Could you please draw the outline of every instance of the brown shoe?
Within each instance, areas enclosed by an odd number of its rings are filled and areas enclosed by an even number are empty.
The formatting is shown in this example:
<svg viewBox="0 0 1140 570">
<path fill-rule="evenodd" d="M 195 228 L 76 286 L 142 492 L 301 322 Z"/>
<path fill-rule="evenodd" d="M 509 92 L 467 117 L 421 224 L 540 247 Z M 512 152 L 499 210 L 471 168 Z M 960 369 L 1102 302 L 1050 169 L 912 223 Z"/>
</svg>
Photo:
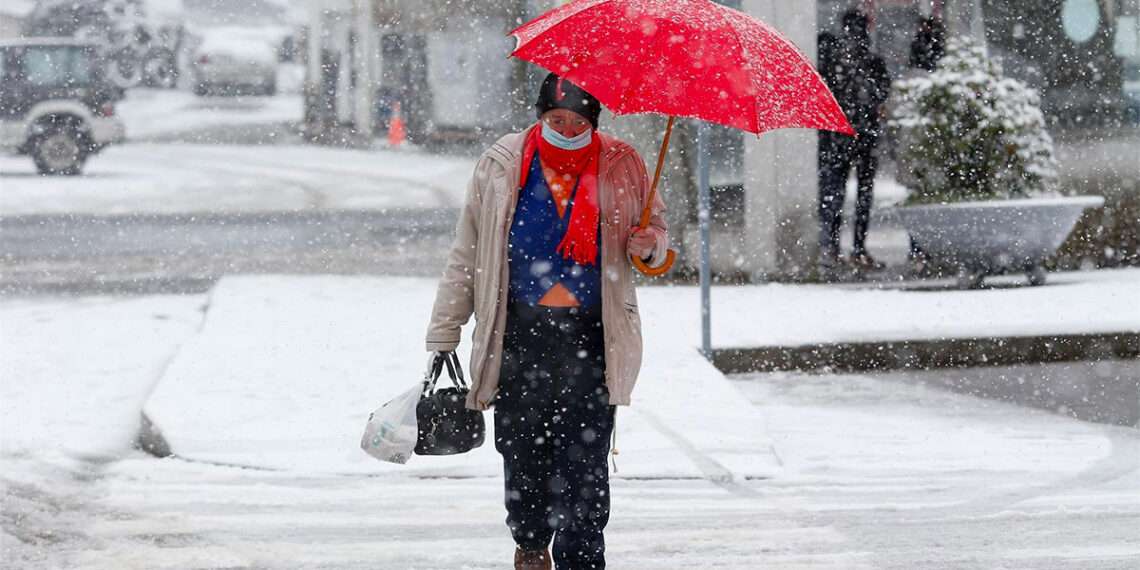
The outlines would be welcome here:
<svg viewBox="0 0 1140 570">
<path fill-rule="evenodd" d="M 549 552 L 546 550 L 537 551 L 525 550 L 520 547 L 516 547 L 514 558 L 514 566 L 516 570 L 552 570 L 552 561 Z"/>
</svg>

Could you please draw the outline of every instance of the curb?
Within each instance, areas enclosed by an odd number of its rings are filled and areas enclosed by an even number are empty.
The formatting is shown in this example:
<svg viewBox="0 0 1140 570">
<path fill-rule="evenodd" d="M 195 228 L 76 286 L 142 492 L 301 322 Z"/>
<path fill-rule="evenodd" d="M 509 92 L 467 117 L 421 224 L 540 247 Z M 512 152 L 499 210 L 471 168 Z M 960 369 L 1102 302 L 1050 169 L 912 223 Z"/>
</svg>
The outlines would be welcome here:
<svg viewBox="0 0 1140 570">
<path fill-rule="evenodd" d="M 1140 359 L 1140 332 L 1114 333 L 1010 337 L 944 339 L 821 344 L 804 346 L 780 346 L 714 349 L 711 362 L 725 373 L 797 371 L 857 372 L 1018 365 L 1110 359 Z"/>
<path fill-rule="evenodd" d="M 1140 332 L 996 338 L 973 338 L 824 344 L 813 346 L 737 348 L 714 350 L 712 363 L 725 373 L 766 373 L 786 371 L 808 373 L 885 373 L 893 371 L 904 381 L 928 383 L 956 392 L 1059 413 L 1086 421 L 1140 428 L 1140 378 L 1125 375 L 1101 376 L 1084 369 L 1103 360 L 1140 360 Z M 974 368 L 969 374 L 919 375 L 915 378 L 896 372 L 952 370 Z M 1033 369 L 1037 364 L 1066 365 L 1061 368 Z"/>
<path fill-rule="evenodd" d="M 168 442 L 163 436 L 161 431 L 150 419 L 144 411 L 139 414 L 141 419 L 139 432 L 136 439 L 135 447 L 148 454 L 158 458 L 165 458 L 173 456 L 173 452 Z"/>
</svg>

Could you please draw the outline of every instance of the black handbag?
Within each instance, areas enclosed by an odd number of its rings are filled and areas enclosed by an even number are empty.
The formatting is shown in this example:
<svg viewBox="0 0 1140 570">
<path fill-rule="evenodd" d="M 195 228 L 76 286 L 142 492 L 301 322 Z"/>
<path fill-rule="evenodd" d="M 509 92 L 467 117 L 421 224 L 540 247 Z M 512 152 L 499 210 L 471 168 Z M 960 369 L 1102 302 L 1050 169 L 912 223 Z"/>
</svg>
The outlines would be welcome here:
<svg viewBox="0 0 1140 570">
<path fill-rule="evenodd" d="M 485 438 L 485 428 L 482 412 L 465 408 L 465 401 L 469 391 L 458 358 L 454 352 L 447 352 L 433 358 L 424 381 L 424 386 L 416 409 L 418 435 L 414 453 L 418 455 L 450 455 L 464 453 L 482 445 Z M 436 390 L 436 384 L 445 365 L 454 386 Z"/>
</svg>

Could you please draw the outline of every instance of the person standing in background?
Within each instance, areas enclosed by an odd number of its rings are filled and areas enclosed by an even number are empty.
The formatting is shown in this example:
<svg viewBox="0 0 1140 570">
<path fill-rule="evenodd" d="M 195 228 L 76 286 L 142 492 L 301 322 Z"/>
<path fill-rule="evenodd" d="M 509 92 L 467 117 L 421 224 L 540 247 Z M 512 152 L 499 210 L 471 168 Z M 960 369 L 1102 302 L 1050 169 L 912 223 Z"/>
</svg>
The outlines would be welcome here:
<svg viewBox="0 0 1140 570">
<path fill-rule="evenodd" d="M 866 239 L 869 228 L 877 163 L 876 150 L 882 130 L 884 104 L 889 96 L 891 79 L 884 59 L 872 50 L 868 16 L 857 10 L 849 10 L 842 18 L 843 29 L 833 54 L 825 54 L 834 60 L 822 74 L 856 131 L 857 137 L 837 137 L 834 153 L 829 150 L 826 163 L 821 165 L 821 269 L 838 262 L 839 236 L 848 175 L 854 167 L 857 181 L 853 249 L 847 261 L 857 271 L 880 269 L 881 265 L 868 254 L 866 247 Z M 833 252 L 832 258 L 822 257 Z"/>
<path fill-rule="evenodd" d="M 910 57 L 909 62 L 911 67 L 927 71 L 934 71 L 945 50 L 945 28 L 941 20 L 933 17 L 921 17 L 919 21 L 918 28 L 910 46 Z"/>
<path fill-rule="evenodd" d="M 839 164 L 838 155 L 842 138 L 847 136 L 821 129 L 818 133 L 818 210 L 820 223 L 819 254 L 819 271 L 822 278 L 829 279 L 838 264 L 839 254 L 839 237 L 842 209 L 844 200 L 843 185 L 837 185 L 833 182 L 836 178 Z M 838 39 L 832 32 L 822 32 L 817 37 L 818 55 L 817 68 L 826 85 L 834 91 L 838 86 L 836 79 L 839 45 Z"/>
</svg>

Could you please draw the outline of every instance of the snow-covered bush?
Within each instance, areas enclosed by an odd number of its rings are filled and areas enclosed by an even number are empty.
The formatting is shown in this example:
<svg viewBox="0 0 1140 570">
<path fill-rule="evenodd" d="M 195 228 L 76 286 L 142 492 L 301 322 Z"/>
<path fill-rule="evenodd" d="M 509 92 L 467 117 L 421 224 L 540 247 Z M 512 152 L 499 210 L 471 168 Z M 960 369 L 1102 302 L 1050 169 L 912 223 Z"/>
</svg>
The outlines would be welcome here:
<svg viewBox="0 0 1140 570">
<path fill-rule="evenodd" d="M 1003 77 L 1000 67 L 988 58 L 983 48 L 965 38 L 956 38 L 950 41 L 936 71 L 895 82 L 892 109 L 889 124 L 898 134 L 900 180 L 911 189 L 907 204 L 924 204 L 1028 197 L 1054 192 L 1057 178 L 1052 139 L 1046 131 L 1038 94 L 1022 82 Z"/>
</svg>

